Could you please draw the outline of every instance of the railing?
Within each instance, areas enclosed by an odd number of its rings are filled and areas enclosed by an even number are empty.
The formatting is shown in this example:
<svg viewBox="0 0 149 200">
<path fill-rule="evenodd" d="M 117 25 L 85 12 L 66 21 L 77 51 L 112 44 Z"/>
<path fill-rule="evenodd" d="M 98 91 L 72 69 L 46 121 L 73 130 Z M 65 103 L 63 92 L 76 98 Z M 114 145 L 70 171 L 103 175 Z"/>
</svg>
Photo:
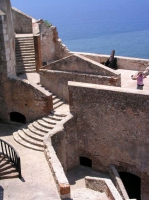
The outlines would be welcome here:
<svg viewBox="0 0 149 200">
<path fill-rule="evenodd" d="M 14 148 L 9 144 L 5 141 L 1 139 L 0 140 L 0 154 L 2 154 L 5 158 L 9 159 L 9 161 L 13 163 L 15 165 L 16 169 L 19 174 L 19 178 L 21 178 L 21 165 L 20 158 L 18 154 Z"/>
</svg>

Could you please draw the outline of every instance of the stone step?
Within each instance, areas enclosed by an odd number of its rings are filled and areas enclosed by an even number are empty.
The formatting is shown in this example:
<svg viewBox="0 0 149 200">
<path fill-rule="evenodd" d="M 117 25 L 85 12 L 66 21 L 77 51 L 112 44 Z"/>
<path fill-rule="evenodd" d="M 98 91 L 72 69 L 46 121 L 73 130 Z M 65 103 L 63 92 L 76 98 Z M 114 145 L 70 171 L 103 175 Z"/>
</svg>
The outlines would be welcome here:
<svg viewBox="0 0 149 200">
<path fill-rule="evenodd" d="M 38 125 L 40 124 L 36 121 L 32 123 L 35 128 L 43 132 L 48 133 L 50 129 L 44 127 L 40 125 Z"/>
<path fill-rule="evenodd" d="M 27 136 L 22 130 L 18 130 L 18 132 L 19 136 L 23 139 L 22 140 L 26 141 L 26 142 L 39 147 L 43 147 L 43 142 L 37 141 L 33 139 L 32 138 Z"/>
<path fill-rule="evenodd" d="M 38 135 L 33 132 L 30 131 L 32 130 L 25 128 L 22 129 L 27 136 L 37 141 L 43 142 L 43 137 Z"/>
<path fill-rule="evenodd" d="M 35 57 L 33 56 L 29 56 L 31 57 L 24 56 L 26 57 L 21 58 L 23 57 L 17 57 L 16 60 L 18 62 L 24 62 L 35 61 Z"/>
<path fill-rule="evenodd" d="M 59 107 L 65 103 L 64 101 L 61 101 L 59 102 L 54 105 L 53 104 L 53 109 L 55 109 Z"/>
<path fill-rule="evenodd" d="M 57 96 L 56 95 L 52 95 L 52 98 L 53 100 L 57 98 Z"/>
<path fill-rule="evenodd" d="M 28 53 L 28 51 L 22 52 L 20 54 L 20 51 L 16 52 L 16 57 L 20 57 L 18 56 L 23 57 L 31 55 L 34 55 L 35 57 L 35 51 L 34 50 L 30 50 Z"/>
<path fill-rule="evenodd" d="M 58 98 L 53 99 L 52 97 L 53 101 L 53 105 L 55 105 L 55 104 L 60 102 L 61 100 L 62 99 Z"/>
<path fill-rule="evenodd" d="M 19 135 L 18 132 L 14 132 L 13 135 L 13 136 L 15 140 L 15 141 L 24 146 L 31 149 L 39 151 L 43 151 L 44 150 L 43 147 L 36 146 L 23 140 L 22 139 Z"/>
<path fill-rule="evenodd" d="M 44 127 L 45 128 L 49 129 L 53 129 L 55 125 L 48 123 L 42 120 L 37 120 L 38 124 Z"/>
<path fill-rule="evenodd" d="M 33 41 L 33 37 L 32 36 L 30 37 L 17 37 L 16 36 L 15 41 L 20 41 L 18 42 L 22 41 L 20 42 L 27 41 Z"/>
<path fill-rule="evenodd" d="M 28 127 L 29 130 L 35 134 L 40 136 L 43 137 L 44 137 L 46 133 L 39 130 L 34 127 L 33 124 L 29 124 Z"/>
<path fill-rule="evenodd" d="M 61 121 L 62 120 L 64 116 L 60 116 L 55 114 L 51 114 L 47 116 L 49 117 L 49 118 L 57 121 Z"/>
<path fill-rule="evenodd" d="M 35 62 L 28 62 L 30 63 L 24 62 L 17 62 L 17 66 L 21 66 L 30 67 L 34 66 L 35 68 L 36 64 Z"/>
<path fill-rule="evenodd" d="M 57 121 L 48 117 L 44 117 L 41 119 L 45 122 L 55 125 L 57 122 Z"/>
</svg>

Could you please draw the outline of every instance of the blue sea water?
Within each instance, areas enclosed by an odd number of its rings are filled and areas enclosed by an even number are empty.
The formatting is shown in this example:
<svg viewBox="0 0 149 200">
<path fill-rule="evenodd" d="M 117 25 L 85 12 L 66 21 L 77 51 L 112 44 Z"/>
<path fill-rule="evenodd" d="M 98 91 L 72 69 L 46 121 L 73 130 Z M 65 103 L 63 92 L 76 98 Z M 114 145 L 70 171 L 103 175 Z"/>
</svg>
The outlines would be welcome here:
<svg viewBox="0 0 149 200">
<path fill-rule="evenodd" d="M 102 0 L 41 0 L 20 0 L 22 1 L 15 0 L 11 0 L 12 6 L 13 6 L 32 16 L 37 19 L 42 18 L 49 21 L 55 26 L 56 26 L 60 37 L 65 45 L 72 51 L 87 52 L 105 54 L 110 54 L 111 50 L 115 48 L 116 55 L 149 59 L 149 11 L 148 13 L 149 5 L 149 1 L 147 0 Z"/>
</svg>

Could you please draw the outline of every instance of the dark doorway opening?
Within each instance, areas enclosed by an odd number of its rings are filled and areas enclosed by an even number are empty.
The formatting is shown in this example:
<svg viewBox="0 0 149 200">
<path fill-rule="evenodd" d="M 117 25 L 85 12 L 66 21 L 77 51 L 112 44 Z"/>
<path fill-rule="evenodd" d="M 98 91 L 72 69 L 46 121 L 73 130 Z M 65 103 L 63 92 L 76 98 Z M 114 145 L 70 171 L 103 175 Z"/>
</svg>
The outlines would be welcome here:
<svg viewBox="0 0 149 200">
<path fill-rule="evenodd" d="M 87 167 L 91 167 L 92 169 L 92 160 L 88 158 L 84 157 L 80 157 L 80 165 L 86 166 Z"/>
<path fill-rule="evenodd" d="M 26 123 L 26 120 L 25 116 L 20 113 L 16 112 L 11 112 L 10 115 L 10 121 L 12 121 L 20 123 Z"/>
<path fill-rule="evenodd" d="M 130 199 L 134 199 L 141 200 L 141 179 L 137 176 L 130 173 L 124 172 L 119 172 L 120 177 L 124 185 Z"/>
</svg>

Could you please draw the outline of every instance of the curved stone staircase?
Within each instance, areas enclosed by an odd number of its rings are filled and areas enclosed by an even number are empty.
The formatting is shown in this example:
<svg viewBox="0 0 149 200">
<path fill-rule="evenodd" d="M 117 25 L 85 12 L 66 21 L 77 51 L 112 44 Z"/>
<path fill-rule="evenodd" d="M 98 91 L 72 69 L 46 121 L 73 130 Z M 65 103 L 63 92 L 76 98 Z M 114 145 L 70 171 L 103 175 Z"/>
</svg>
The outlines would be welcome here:
<svg viewBox="0 0 149 200">
<path fill-rule="evenodd" d="M 5 179 L 13 178 L 17 178 L 19 177 L 19 173 L 18 173 L 14 164 L 7 159 L 9 158 L 7 158 L 1 154 L 0 155 L 0 180 Z"/>
<path fill-rule="evenodd" d="M 66 115 L 58 113 L 54 112 L 56 113 L 52 113 L 44 117 L 22 127 L 22 129 L 18 130 L 19 131 L 13 133 L 13 136 L 15 140 L 16 141 L 22 145 L 31 149 L 33 149 L 39 151 L 43 151 L 43 139 L 45 135 L 46 134 L 56 126 Z"/>
</svg>

